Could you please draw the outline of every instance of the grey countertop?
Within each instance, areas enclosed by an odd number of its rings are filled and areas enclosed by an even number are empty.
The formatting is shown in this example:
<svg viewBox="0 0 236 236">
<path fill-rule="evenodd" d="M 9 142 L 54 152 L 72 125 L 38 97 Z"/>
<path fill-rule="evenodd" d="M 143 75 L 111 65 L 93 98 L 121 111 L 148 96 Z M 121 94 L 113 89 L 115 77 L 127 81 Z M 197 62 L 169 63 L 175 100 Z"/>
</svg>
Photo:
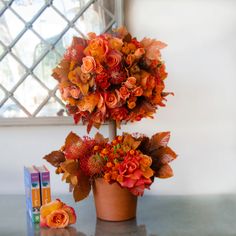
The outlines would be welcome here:
<svg viewBox="0 0 236 236">
<path fill-rule="evenodd" d="M 0 195 L 0 236 L 29 236 L 33 235 L 48 236 L 88 236 L 92 235 L 101 236 L 106 236 L 110 235 L 115 236 L 189 236 L 236 236 L 236 195 L 228 195 L 192 196 L 146 196 L 139 198 L 137 218 L 134 220 L 116 223 L 101 221 L 96 219 L 95 210 L 92 196 L 85 200 L 79 203 L 74 203 L 71 195 L 66 195 L 60 196 L 61 200 L 74 207 L 77 213 L 77 223 L 71 227 L 62 230 L 40 229 L 38 225 L 34 225 L 28 222 L 27 225 L 27 217 L 25 205 L 25 199 L 23 195 Z"/>
</svg>

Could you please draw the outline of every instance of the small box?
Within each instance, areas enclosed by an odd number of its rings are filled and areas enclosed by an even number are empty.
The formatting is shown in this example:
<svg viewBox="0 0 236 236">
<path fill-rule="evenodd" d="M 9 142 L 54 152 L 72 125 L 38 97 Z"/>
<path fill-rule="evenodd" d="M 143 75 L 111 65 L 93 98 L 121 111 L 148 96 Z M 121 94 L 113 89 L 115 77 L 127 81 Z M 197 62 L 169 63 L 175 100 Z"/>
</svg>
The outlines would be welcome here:
<svg viewBox="0 0 236 236">
<path fill-rule="evenodd" d="M 50 180 L 50 173 L 48 169 L 43 165 L 44 166 L 35 167 L 34 165 L 34 167 L 39 173 L 40 181 L 40 185 L 41 201 L 41 205 L 47 204 L 47 203 L 51 202 L 51 197 Z"/>
<path fill-rule="evenodd" d="M 25 187 L 26 203 L 27 211 L 30 217 L 34 223 L 39 223 L 40 221 L 40 209 L 41 205 L 40 192 L 40 184 L 39 173 L 35 168 L 31 167 L 24 167 L 24 175 Z"/>
</svg>

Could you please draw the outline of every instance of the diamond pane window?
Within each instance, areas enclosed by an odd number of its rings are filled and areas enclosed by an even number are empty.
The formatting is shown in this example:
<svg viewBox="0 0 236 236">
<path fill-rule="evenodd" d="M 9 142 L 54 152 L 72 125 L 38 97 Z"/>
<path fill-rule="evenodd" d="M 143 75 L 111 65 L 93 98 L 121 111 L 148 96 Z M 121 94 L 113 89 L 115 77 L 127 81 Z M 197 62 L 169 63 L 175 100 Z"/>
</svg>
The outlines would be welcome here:
<svg viewBox="0 0 236 236">
<path fill-rule="evenodd" d="M 68 46 L 71 42 L 73 36 L 80 36 L 85 37 L 87 33 L 92 31 L 98 34 L 105 32 L 110 31 L 112 27 L 117 27 L 122 21 L 122 0 L 0 0 L 0 105 L 0 124 L 6 124 L 6 120 L 14 120 L 17 126 L 17 118 L 31 118 L 36 120 L 45 117 L 57 117 L 67 116 L 65 105 L 61 100 L 57 88 L 57 83 L 51 76 L 51 71 L 57 64 Z"/>
</svg>

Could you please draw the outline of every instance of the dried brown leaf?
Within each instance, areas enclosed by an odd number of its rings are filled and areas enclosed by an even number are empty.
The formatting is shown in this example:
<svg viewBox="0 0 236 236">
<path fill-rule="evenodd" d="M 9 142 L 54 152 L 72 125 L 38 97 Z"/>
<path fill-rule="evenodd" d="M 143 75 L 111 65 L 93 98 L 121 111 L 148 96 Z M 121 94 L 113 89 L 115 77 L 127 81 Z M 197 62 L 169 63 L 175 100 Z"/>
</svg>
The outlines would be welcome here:
<svg viewBox="0 0 236 236">
<path fill-rule="evenodd" d="M 77 203 L 77 201 L 81 201 L 82 200 L 88 196 L 91 190 L 91 185 L 88 177 L 86 176 L 80 171 L 79 175 L 78 176 L 78 184 L 74 187 L 73 194 L 74 199 Z"/>
<path fill-rule="evenodd" d="M 104 136 L 98 132 L 97 132 L 94 138 L 97 144 L 101 144 L 106 143 L 110 140 L 108 138 L 104 138 Z"/>
<path fill-rule="evenodd" d="M 53 69 L 53 71 L 52 76 L 57 80 L 60 82 L 67 81 L 68 79 L 68 75 L 70 66 L 70 62 L 64 59 L 63 58 L 56 68 Z"/>
<path fill-rule="evenodd" d="M 175 158 L 176 160 L 177 154 L 169 147 L 162 147 L 164 148 L 157 149 L 151 152 L 150 154 L 151 156 L 154 161 L 158 161 L 158 163 L 162 164 L 166 164 L 174 160 Z"/>
<path fill-rule="evenodd" d="M 60 165 L 63 171 L 67 172 L 71 175 L 77 175 L 79 170 L 79 163 L 76 161 L 71 160 L 67 160 L 64 162 L 60 164 L 62 165 Z"/>
<path fill-rule="evenodd" d="M 171 167 L 167 164 L 163 165 L 162 165 L 159 170 L 155 173 L 155 176 L 161 178 L 169 178 L 173 176 L 173 171 Z"/>
<path fill-rule="evenodd" d="M 149 151 L 152 152 L 152 151 L 160 148 L 161 147 L 166 147 L 169 141 L 170 137 L 170 132 L 160 132 L 162 133 L 158 133 L 152 136 L 149 143 Z"/>
<path fill-rule="evenodd" d="M 55 167 L 59 167 L 61 163 L 65 161 L 65 156 L 63 152 L 59 151 L 54 151 L 49 154 L 43 157 L 43 159 L 44 159 L 49 162 L 49 163 Z"/>
</svg>

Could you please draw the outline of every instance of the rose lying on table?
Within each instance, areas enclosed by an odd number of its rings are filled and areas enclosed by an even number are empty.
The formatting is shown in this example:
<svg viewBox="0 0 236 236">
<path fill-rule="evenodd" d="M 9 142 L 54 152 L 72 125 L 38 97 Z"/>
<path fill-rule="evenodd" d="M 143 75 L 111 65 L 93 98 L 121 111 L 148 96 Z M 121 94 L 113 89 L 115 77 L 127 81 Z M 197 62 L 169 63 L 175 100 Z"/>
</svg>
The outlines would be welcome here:
<svg viewBox="0 0 236 236">
<path fill-rule="evenodd" d="M 47 204 L 42 206 L 40 210 L 40 225 L 41 227 L 60 228 L 64 228 L 71 224 L 74 224 L 76 221 L 76 216 L 75 212 L 73 208 L 67 205 L 58 199 L 56 200 L 51 202 Z"/>
</svg>

